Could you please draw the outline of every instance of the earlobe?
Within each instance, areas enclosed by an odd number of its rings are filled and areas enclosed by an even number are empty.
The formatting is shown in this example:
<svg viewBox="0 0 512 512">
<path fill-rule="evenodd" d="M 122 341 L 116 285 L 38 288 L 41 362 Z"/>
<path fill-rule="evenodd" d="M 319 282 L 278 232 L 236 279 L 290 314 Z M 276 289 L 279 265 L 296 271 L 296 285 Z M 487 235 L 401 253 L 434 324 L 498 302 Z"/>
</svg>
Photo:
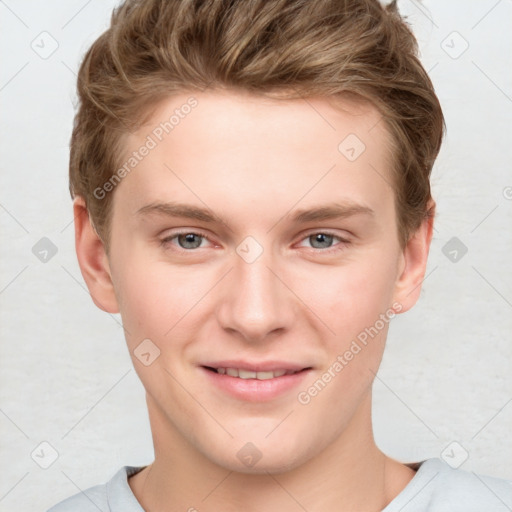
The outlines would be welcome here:
<svg viewBox="0 0 512 512">
<path fill-rule="evenodd" d="M 400 311 L 395 311 L 402 313 L 412 308 L 419 298 L 423 281 L 425 276 L 428 255 L 433 233 L 433 227 L 435 207 L 435 203 L 432 199 L 429 203 L 429 215 L 422 223 L 416 232 L 412 234 L 403 250 L 402 256 L 401 267 L 395 289 L 394 300 L 401 305 Z"/>
<path fill-rule="evenodd" d="M 75 232 L 75 244 L 76 252 L 81 272 L 89 291 L 95 305 L 104 311 L 111 313 L 118 313 L 119 309 L 117 299 L 114 290 L 109 263 L 102 241 L 97 234 L 92 224 L 83 197 L 77 196 L 74 200 L 73 205 Z"/>
</svg>

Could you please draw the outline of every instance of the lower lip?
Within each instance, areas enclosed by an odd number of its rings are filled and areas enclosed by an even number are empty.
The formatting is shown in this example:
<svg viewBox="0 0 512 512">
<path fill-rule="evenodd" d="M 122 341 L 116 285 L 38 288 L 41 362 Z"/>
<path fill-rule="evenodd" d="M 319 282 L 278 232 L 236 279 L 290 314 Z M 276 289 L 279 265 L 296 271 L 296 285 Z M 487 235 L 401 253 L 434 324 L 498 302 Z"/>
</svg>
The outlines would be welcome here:
<svg viewBox="0 0 512 512">
<path fill-rule="evenodd" d="M 244 379 L 237 377 L 232 377 L 226 374 L 220 374 L 215 371 L 208 370 L 204 367 L 200 367 L 207 377 L 214 385 L 238 399 L 254 402 L 259 402 L 271 400 L 297 387 L 312 370 L 308 369 L 292 374 L 265 380 L 251 379 Z"/>
</svg>

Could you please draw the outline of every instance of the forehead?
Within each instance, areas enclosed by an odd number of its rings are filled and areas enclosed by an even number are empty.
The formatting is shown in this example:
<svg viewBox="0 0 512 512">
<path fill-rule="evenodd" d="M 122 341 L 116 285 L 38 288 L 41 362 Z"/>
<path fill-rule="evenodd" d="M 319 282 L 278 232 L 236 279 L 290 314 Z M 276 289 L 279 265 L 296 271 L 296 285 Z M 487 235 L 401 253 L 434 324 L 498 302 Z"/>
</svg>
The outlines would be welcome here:
<svg viewBox="0 0 512 512">
<path fill-rule="evenodd" d="M 127 175 L 118 188 L 130 195 L 134 211 L 150 200 L 160 199 L 168 185 L 168 193 L 177 193 L 179 189 L 191 199 L 197 199 L 212 191 L 235 203 L 238 196 L 248 206 L 242 191 L 250 192 L 252 197 L 266 197 L 270 204 L 287 196 L 297 198 L 306 194 L 313 200 L 315 194 L 325 194 L 326 190 L 338 190 L 349 196 L 357 196 L 364 187 L 367 194 L 393 193 L 390 188 L 391 138 L 379 111 L 371 104 L 344 98 L 311 97 L 298 99 L 270 98 L 241 92 L 211 91 L 178 94 L 161 101 L 152 111 L 144 125 L 125 139 L 123 163 L 128 162 L 132 155 L 145 145 L 151 147 Z"/>
</svg>

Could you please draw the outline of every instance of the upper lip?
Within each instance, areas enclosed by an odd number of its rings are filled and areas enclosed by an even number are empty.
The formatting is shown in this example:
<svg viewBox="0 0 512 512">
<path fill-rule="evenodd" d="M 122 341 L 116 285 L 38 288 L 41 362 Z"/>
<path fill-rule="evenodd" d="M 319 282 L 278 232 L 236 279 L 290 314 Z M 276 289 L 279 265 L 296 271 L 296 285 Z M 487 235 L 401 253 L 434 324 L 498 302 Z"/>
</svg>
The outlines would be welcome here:
<svg viewBox="0 0 512 512">
<path fill-rule="evenodd" d="M 234 368 L 257 372 L 284 370 L 291 371 L 299 371 L 304 369 L 311 368 L 311 366 L 305 365 L 284 361 L 272 360 L 274 361 L 268 361 L 252 362 L 240 360 L 221 360 L 223 361 L 208 362 L 200 365 L 203 366 L 213 368 Z"/>
</svg>

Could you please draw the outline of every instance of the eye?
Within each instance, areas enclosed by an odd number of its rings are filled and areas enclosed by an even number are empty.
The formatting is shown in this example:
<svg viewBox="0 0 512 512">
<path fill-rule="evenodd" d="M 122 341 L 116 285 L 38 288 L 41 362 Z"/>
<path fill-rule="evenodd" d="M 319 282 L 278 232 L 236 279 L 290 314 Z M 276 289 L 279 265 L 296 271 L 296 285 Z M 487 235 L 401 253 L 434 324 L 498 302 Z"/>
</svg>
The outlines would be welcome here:
<svg viewBox="0 0 512 512">
<path fill-rule="evenodd" d="M 207 236 L 203 233 L 199 232 L 188 231 L 184 231 L 179 233 L 175 233 L 161 240 L 161 245 L 164 246 L 173 245 L 177 251 L 190 251 L 196 249 L 201 248 L 203 241 L 208 240 Z M 176 239 L 177 243 L 172 242 Z"/>
<path fill-rule="evenodd" d="M 323 232 L 318 232 L 312 233 L 301 240 L 304 241 L 308 241 L 311 245 L 313 249 L 318 249 L 325 253 L 330 253 L 344 249 L 346 245 L 350 243 L 349 241 L 339 236 L 332 233 L 321 231 Z M 341 242 L 333 246 L 333 243 L 336 239 Z"/>
</svg>

